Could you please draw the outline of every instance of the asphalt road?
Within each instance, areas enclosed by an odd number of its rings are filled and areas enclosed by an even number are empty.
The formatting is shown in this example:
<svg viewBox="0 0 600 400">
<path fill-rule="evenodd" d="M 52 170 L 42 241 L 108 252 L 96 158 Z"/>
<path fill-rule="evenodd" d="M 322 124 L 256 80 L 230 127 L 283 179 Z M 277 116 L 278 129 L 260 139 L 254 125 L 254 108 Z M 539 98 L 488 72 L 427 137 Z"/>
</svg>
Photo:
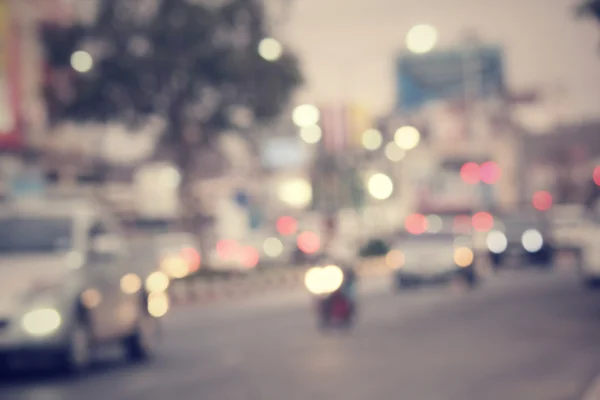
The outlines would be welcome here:
<svg viewBox="0 0 600 400">
<path fill-rule="evenodd" d="M 356 400 L 483 400 L 578 400 L 600 369 L 600 294 L 582 291 L 574 274 L 566 271 L 550 273 L 525 271 L 507 273 L 492 277 L 478 290 L 468 293 L 450 289 L 428 289 L 401 295 L 390 295 L 387 280 L 375 278 L 364 284 L 360 320 L 353 332 L 318 333 L 306 296 L 300 293 L 272 296 L 246 303 L 176 310 L 168 317 L 162 354 L 149 365 L 128 366 L 109 358 L 103 359 L 88 376 L 77 380 L 50 376 L 34 376 L 4 380 L 0 387 L 0 400 L 166 400 L 308 400 L 333 399 Z"/>
</svg>

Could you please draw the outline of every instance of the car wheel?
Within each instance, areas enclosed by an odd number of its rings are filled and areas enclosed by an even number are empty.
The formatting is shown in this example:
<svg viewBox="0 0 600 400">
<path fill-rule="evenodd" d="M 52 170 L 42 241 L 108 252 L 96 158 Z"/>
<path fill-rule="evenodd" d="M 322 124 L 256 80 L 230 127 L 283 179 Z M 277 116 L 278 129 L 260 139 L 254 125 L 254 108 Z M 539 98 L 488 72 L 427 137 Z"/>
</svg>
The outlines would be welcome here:
<svg viewBox="0 0 600 400">
<path fill-rule="evenodd" d="M 66 346 L 62 353 L 61 360 L 62 367 L 69 373 L 76 374 L 84 372 L 89 366 L 91 362 L 91 354 L 92 342 L 89 327 L 82 320 L 77 320 L 73 325 L 68 335 Z"/>
<path fill-rule="evenodd" d="M 141 314 L 133 334 L 125 339 L 124 344 L 124 348 L 128 359 L 135 362 L 150 360 L 155 354 L 158 338 L 158 333 L 159 325 L 158 320 L 150 315 L 146 312 L 141 313 Z"/>
</svg>

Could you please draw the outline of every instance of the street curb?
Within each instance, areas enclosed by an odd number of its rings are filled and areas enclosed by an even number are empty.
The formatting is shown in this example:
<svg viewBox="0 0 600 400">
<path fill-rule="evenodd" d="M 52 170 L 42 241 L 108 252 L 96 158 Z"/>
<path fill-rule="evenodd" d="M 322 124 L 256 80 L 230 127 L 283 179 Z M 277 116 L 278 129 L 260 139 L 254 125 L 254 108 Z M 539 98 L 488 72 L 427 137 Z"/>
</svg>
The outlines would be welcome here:
<svg viewBox="0 0 600 400">
<path fill-rule="evenodd" d="M 600 400 L 600 375 L 599 375 L 595 377 L 590 386 L 586 391 L 584 395 L 581 400 Z"/>
</svg>

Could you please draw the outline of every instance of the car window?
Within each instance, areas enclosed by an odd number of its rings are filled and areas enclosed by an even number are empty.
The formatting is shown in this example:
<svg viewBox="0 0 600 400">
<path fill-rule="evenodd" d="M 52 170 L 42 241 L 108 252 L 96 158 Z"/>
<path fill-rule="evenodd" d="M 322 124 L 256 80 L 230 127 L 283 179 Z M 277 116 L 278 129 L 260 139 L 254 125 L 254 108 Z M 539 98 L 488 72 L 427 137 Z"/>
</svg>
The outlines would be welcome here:
<svg viewBox="0 0 600 400">
<path fill-rule="evenodd" d="M 73 219 L 66 217 L 39 217 L 18 216 L 0 219 L 0 253 L 51 253 L 70 250 L 73 246 Z"/>
</svg>

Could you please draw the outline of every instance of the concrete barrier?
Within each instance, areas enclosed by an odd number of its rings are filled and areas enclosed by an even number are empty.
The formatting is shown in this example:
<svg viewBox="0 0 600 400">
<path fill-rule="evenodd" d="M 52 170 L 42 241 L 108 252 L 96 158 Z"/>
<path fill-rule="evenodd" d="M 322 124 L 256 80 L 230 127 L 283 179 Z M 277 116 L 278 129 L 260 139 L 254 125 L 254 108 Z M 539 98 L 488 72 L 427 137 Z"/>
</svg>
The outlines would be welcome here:
<svg viewBox="0 0 600 400">
<path fill-rule="evenodd" d="M 200 276 L 188 279 L 172 281 L 169 290 L 171 302 L 174 306 L 181 306 L 195 304 L 208 304 L 243 298 L 280 291 L 301 288 L 304 284 L 304 277 L 308 267 L 289 267 L 277 269 L 277 268 L 249 273 L 245 275 L 214 277 L 209 278 Z M 362 259 L 357 267 L 358 276 L 366 277 L 386 274 L 390 272 L 383 258 Z"/>
</svg>

